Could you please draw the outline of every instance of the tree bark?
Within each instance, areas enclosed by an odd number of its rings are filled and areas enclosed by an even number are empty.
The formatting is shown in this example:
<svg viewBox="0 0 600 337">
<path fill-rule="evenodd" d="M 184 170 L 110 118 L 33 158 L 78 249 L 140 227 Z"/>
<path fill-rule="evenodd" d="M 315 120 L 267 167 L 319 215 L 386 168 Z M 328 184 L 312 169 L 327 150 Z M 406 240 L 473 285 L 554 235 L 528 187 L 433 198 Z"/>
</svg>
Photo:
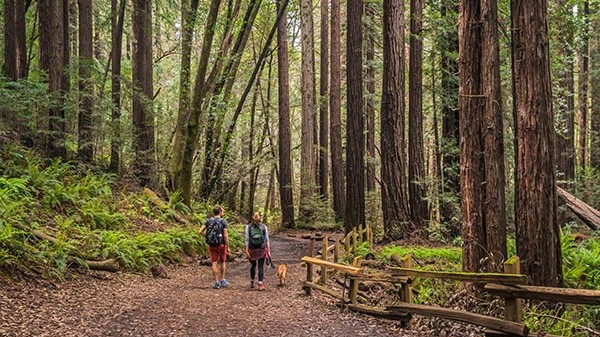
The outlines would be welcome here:
<svg viewBox="0 0 600 337">
<path fill-rule="evenodd" d="M 582 43 L 579 55 L 578 100 L 578 128 L 579 140 L 578 144 L 579 164 L 580 167 L 586 167 L 588 163 L 587 160 L 588 121 L 588 97 L 589 65 L 589 1 L 585 1 L 582 13 L 584 23 L 583 24 L 581 30 L 581 37 Z"/>
<path fill-rule="evenodd" d="M 521 259 L 521 271 L 529 276 L 533 285 L 541 285 L 558 286 L 562 285 L 562 267 L 560 237 L 556 208 L 556 186 L 552 97 L 550 73 L 548 25 L 547 16 L 548 0 L 511 0 L 513 78 L 515 109 L 515 144 L 516 154 L 515 177 L 515 222 L 517 238 L 517 254 Z"/>
<path fill-rule="evenodd" d="M 365 16 L 369 18 L 365 20 L 365 36 L 365 76 L 366 98 L 365 106 L 366 126 L 366 153 L 367 157 L 366 162 L 366 188 L 367 192 L 374 192 L 376 188 L 375 157 L 375 92 L 375 34 L 376 34 L 373 20 L 375 19 L 375 9 L 373 3 L 367 2 L 364 4 L 365 12 Z"/>
<path fill-rule="evenodd" d="M 331 69 L 330 74 L 331 78 L 330 99 L 330 116 L 331 130 L 330 134 L 331 150 L 331 160 L 333 205 L 336 221 L 342 220 L 344 213 L 345 196 L 344 191 L 344 166 L 342 154 L 341 93 L 341 30 L 340 0 L 331 0 Z"/>
<path fill-rule="evenodd" d="M 116 173 L 120 173 L 121 162 L 120 157 L 122 145 L 121 128 L 121 65 L 122 51 L 123 29 L 125 15 L 125 11 L 127 0 L 120 0 L 117 8 L 117 0 L 111 0 L 111 9 L 113 14 L 111 18 L 111 60 L 112 64 L 111 71 L 111 100 L 112 104 L 111 115 L 111 127 L 112 131 L 111 144 L 111 157 L 109 167 L 110 171 Z"/>
<path fill-rule="evenodd" d="M 320 196 L 326 200 L 329 195 L 329 167 L 328 163 L 329 141 L 329 102 L 327 98 L 329 93 L 329 5 L 329 1 L 321 1 L 321 15 L 320 42 L 320 69 L 319 102 L 319 114 L 320 118 L 319 135 L 319 175 L 319 180 Z"/>
<path fill-rule="evenodd" d="M 174 191 L 180 188 L 177 176 L 172 172 L 181 172 L 182 168 L 181 169 L 184 142 L 185 138 L 186 125 L 189 121 L 190 115 L 191 60 L 192 44 L 199 0 L 182 0 L 181 5 L 181 14 L 182 28 L 180 78 L 179 106 L 176 125 L 173 140 L 173 156 L 171 166 L 171 184 L 170 188 Z"/>
<path fill-rule="evenodd" d="M 346 63 L 347 93 L 346 153 L 346 201 L 344 217 L 345 232 L 349 232 L 361 224 L 365 224 L 365 186 L 364 175 L 365 171 L 364 158 L 365 147 L 364 136 L 364 124 L 362 91 L 363 87 L 362 70 L 363 59 L 362 54 L 362 2 L 358 0 L 347 0 L 347 59 Z"/>
<path fill-rule="evenodd" d="M 300 5 L 301 47 L 302 54 L 301 59 L 302 64 L 301 79 L 302 104 L 301 147 L 301 183 L 299 219 L 303 221 L 310 221 L 312 217 L 313 211 L 310 199 L 314 196 L 316 184 L 316 156 L 314 137 L 315 125 L 314 114 L 315 116 L 314 95 L 314 45 L 312 5 L 311 0 L 301 0 Z"/>
<path fill-rule="evenodd" d="M 290 117 L 289 94 L 289 70 L 286 11 L 283 11 L 283 14 L 277 26 L 277 47 L 278 69 L 278 105 L 279 115 L 278 126 L 279 177 L 278 175 L 280 200 L 282 215 L 281 223 L 284 228 L 295 228 L 294 217 L 293 188 L 293 183 L 291 153 L 291 130 Z M 287 0 L 277 0 L 277 12 L 282 11 L 282 7 L 285 7 Z"/>
<path fill-rule="evenodd" d="M 46 151 L 49 157 L 66 157 L 66 150 L 64 145 L 65 129 L 63 102 L 63 94 L 62 90 L 63 86 L 64 52 L 63 45 L 64 41 L 63 18 L 63 1 L 45 0 L 38 1 L 39 11 L 40 57 L 40 68 L 48 74 L 48 91 L 52 99 L 50 108 L 48 114 L 48 122 L 47 126 L 48 134 L 46 141 Z"/>
<path fill-rule="evenodd" d="M 189 205 L 191 200 L 192 178 L 193 159 L 197 149 L 202 113 L 202 106 L 203 100 L 206 94 L 205 81 L 206 74 L 215 31 L 215 26 L 221 0 L 212 0 L 210 6 L 202 41 L 202 48 L 198 68 L 196 73 L 191 106 L 192 110 L 189 122 L 187 124 L 187 130 L 185 134 L 185 142 L 183 150 L 181 173 L 173 172 L 174 178 L 180 180 L 176 184 L 182 191 L 182 197 L 185 203 Z"/>
<path fill-rule="evenodd" d="M 383 217 L 385 237 L 393 240 L 405 237 L 411 233 L 410 216 L 407 202 L 408 198 L 406 175 L 404 124 L 405 113 L 404 90 L 404 9 L 403 0 L 384 0 L 383 35 L 383 81 L 381 111 L 381 168 Z M 348 122 L 355 118 L 348 116 Z M 356 179 L 349 175 L 348 179 Z M 352 83 L 349 78 L 349 85 Z"/>
<path fill-rule="evenodd" d="M 481 37 L 482 60 L 481 67 L 482 86 L 485 99 L 483 121 L 481 132 L 484 150 L 483 152 L 485 181 L 483 190 L 484 196 L 482 208 L 484 212 L 486 249 L 487 253 L 486 266 L 488 271 L 498 267 L 503 260 L 507 259 L 506 218 L 506 200 L 505 193 L 506 183 L 503 116 L 501 92 L 500 61 L 498 34 L 498 13 L 497 0 L 481 0 L 481 20 L 482 24 Z"/>
<path fill-rule="evenodd" d="M 78 126 L 78 159 L 85 163 L 91 163 L 93 160 L 93 141 L 92 126 L 93 92 L 94 85 L 91 70 L 93 63 L 92 24 L 93 20 L 92 7 L 92 0 L 78 0 L 79 14 L 79 88 L 80 96 Z"/>
<path fill-rule="evenodd" d="M 152 0 L 133 0 L 132 26 L 133 32 L 133 47 L 132 80 L 134 86 L 132 111 L 134 132 L 134 149 L 135 155 L 134 174 L 144 186 L 151 185 L 154 181 L 153 169 L 155 152 L 154 143 L 154 117 L 152 105 L 153 94 L 152 21 Z"/>
<path fill-rule="evenodd" d="M 485 179 L 484 175 L 483 149 L 481 128 L 485 105 L 481 76 L 481 51 L 480 47 L 481 35 L 480 0 L 463 0 L 460 5 L 459 20 L 459 78 L 460 134 L 460 182 L 462 217 L 462 267 L 464 271 L 476 272 L 480 270 L 482 257 L 485 253 L 485 245 L 484 216 L 482 207 L 484 198 L 483 183 Z"/>
<path fill-rule="evenodd" d="M 416 226 L 417 231 L 416 235 L 426 235 L 423 231 L 428 215 L 428 208 L 426 200 L 424 155 L 423 136 L 423 119 L 422 102 L 423 98 L 422 60 L 423 56 L 422 27 L 422 18 L 423 4 L 422 0 L 410 0 L 410 33 L 409 82 L 408 147 L 408 170 L 409 192 L 409 206 L 411 217 L 411 222 Z"/>
<path fill-rule="evenodd" d="M 590 71 L 590 94 L 591 98 L 590 113 L 590 156 L 589 161 L 591 167 L 600 170 L 600 71 Z M 600 34 L 590 35 L 590 69 L 600 69 Z M 600 29 L 600 18 L 596 16 L 591 17 L 591 27 L 590 31 L 594 32 Z M 600 6 L 594 3 L 589 13 L 596 13 L 600 10 Z"/>
</svg>

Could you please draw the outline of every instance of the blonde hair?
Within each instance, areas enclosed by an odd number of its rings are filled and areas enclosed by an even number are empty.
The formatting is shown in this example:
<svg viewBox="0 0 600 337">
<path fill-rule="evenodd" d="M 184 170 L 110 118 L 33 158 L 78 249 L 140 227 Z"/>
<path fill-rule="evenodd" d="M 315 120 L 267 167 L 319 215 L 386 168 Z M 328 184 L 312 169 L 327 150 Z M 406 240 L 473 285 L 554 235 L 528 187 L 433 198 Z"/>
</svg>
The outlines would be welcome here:
<svg viewBox="0 0 600 337">
<path fill-rule="evenodd" d="M 252 219 L 254 223 L 260 223 L 261 221 L 261 216 L 259 212 L 255 212 L 253 215 Z"/>
</svg>

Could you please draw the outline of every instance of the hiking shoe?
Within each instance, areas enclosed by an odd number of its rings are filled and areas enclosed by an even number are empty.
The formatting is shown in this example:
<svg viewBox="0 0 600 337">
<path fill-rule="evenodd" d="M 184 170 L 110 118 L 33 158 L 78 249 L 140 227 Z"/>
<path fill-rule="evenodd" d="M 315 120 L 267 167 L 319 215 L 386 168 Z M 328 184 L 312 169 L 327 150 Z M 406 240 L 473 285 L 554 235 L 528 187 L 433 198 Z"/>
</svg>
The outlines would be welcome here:
<svg viewBox="0 0 600 337">
<path fill-rule="evenodd" d="M 251 280 L 250 284 L 250 288 L 255 288 L 255 281 L 253 280 Z"/>
<path fill-rule="evenodd" d="M 221 286 L 220 282 L 216 282 L 213 286 L 214 289 L 219 289 Z"/>
<path fill-rule="evenodd" d="M 264 284 L 261 282 L 259 282 L 258 285 L 258 290 L 260 291 L 265 290 Z"/>
<path fill-rule="evenodd" d="M 223 287 L 227 287 L 231 284 L 225 279 L 222 279 L 220 282 L 220 286 Z"/>
</svg>

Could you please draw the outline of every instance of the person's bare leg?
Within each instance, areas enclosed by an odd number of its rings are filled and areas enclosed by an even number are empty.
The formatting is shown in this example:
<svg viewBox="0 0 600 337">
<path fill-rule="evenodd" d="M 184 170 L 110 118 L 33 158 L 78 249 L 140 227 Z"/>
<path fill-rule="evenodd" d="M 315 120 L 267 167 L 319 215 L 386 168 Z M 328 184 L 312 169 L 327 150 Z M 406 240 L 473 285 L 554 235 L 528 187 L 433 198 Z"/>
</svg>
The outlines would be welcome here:
<svg viewBox="0 0 600 337">
<path fill-rule="evenodd" d="M 222 262 L 221 267 L 221 280 L 225 279 L 226 267 L 226 262 Z"/>
<path fill-rule="evenodd" d="M 212 262 L 212 270 L 215 280 L 215 282 L 219 282 L 220 281 L 219 276 L 218 262 Z"/>
</svg>

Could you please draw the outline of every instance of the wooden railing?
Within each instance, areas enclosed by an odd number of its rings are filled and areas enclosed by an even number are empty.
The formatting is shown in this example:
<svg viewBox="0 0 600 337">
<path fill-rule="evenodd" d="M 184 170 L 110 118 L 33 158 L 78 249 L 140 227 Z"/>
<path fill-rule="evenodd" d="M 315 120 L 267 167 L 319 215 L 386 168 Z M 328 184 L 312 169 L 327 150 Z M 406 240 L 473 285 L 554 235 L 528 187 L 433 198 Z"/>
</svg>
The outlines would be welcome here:
<svg viewBox="0 0 600 337">
<path fill-rule="evenodd" d="M 340 263 L 341 249 L 341 241 L 343 241 L 345 253 L 355 251 L 359 236 L 358 232 L 370 233 L 372 241 L 372 231 L 367 227 L 348 234 L 343 240 L 333 240 L 333 244 L 329 246 L 329 237 L 323 237 L 320 251 L 314 254 L 316 240 L 310 240 L 308 256 L 301 258 L 307 267 L 307 279 L 303 286 L 309 296 L 314 288 L 341 301 L 342 305 L 352 310 L 369 314 L 402 321 L 407 326 L 412 314 L 428 315 L 477 325 L 487 328 L 486 336 L 527 336 L 530 330 L 523 322 L 522 298 L 554 302 L 600 305 L 600 291 L 590 290 L 527 286 L 527 276 L 520 274 L 520 262 L 518 257 L 513 257 L 504 263 L 504 273 L 477 273 L 428 271 L 412 268 L 412 256 L 393 257 L 400 267 L 389 267 L 382 271 L 377 271 L 362 266 L 362 258 L 354 257 L 351 264 Z M 427 278 L 483 284 L 483 288 L 488 294 L 503 297 L 505 301 L 504 319 L 434 306 L 414 304 L 412 282 L 413 278 Z M 359 299 L 365 295 L 359 295 L 359 283 L 366 281 L 389 282 L 400 285 L 401 302 L 388 307 L 378 307 L 359 304 Z M 327 286 L 329 276 L 331 272 L 339 273 L 349 280 L 349 285 L 344 280 L 341 293 Z M 314 270 L 315 266 L 320 268 L 320 275 L 315 276 Z M 365 234 L 363 238 L 369 239 L 369 234 Z M 546 337 L 554 337 L 546 333 Z M 344 295 L 347 289 L 348 295 Z"/>
</svg>

